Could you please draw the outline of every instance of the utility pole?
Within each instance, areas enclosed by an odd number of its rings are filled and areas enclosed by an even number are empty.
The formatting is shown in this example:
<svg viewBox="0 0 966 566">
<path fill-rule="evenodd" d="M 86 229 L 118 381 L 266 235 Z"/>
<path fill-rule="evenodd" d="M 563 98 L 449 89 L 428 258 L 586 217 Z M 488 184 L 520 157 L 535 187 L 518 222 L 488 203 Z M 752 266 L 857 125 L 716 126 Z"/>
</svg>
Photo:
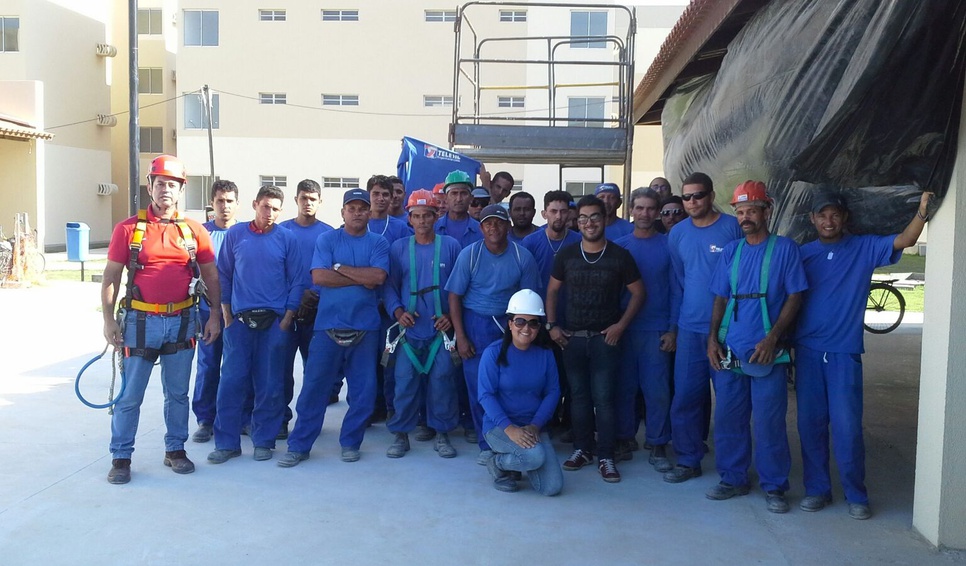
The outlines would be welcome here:
<svg viewBox="0 0 966 566">
<path fill-rule="evenodd" d="M 213 118 L 211 108 L 211 102 L 209 86 L 206 83 L 203 88 L 205 110 L 207 117 L 207 130 L 209 150 L 210 172 L 210 177 L 209 184 L 215 182 L 215 173 L 213 149 L 213 140 L 212 127 Z"/>
<path fill-rule="evenodd" d="M 140 207 L 139 152 L 140 145 L 139 118 L 138 106 L 139 102 L 138 89 L 139 82 L 138 69 L 137 0 L 128 0 L 129 17 L 128 22 L 129 58 L 129 152 L 129 206 L 131 215 L 136 214 Z"/>
</svg>

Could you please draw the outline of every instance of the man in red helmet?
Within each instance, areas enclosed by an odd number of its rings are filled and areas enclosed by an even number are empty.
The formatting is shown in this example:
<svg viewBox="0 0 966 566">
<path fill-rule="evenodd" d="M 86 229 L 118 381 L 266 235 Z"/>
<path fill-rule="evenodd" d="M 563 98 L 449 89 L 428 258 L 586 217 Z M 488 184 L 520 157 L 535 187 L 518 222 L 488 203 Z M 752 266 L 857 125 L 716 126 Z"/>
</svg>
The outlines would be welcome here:
<svg viewBox="0 0 966 566">
<path fill-rule="evenodd" d="M 715 372 L 713 379 L 716 399 L 714 435 L 717 469 L 722 480 L 705 493 L 708 499 L 721 500 L 750 493 L 748 470 L 752 461 L 752 432 L 750 424 L 754 411 L 755 464 L 769 512 L 784 513 L 790 510 L 784 495 L 789 488 L 788 478 L 791 462 L 786 429 L 787 393 L 785 376 L 789 359 L 784 336 L 798 312 L 807 283 L 798 247 L 792 240 L 769 233 L 767 224 L 770 218 L 772 202 L 762 182 L 746 181 L 736 187 L 731 203 L 744 236 L 726 245 L 711 276 L 710 289 L 715 296 L 707 345 L 707 357 Z"/>
<path fill-rule="evenodd" d="M 116 348 L 123 348 L 125 386 L 113 409 L 111 449 L 113 459 L 108 482 L 122 485 L 130 480 L 130 465 L 143 397 L 155 360 L 159 359 L 162 368 L 166 431 L 164 464 L 180 475 L 194 472 L 194 465 L 185 454 L 184 443 L 188 437 L 188 390 L 196 333 L 207 343 L 213 342 L 222 331 L 219 317 L 210 317 L 202 333 L 197 331 L 197 301 L 207 290 L 214 310 L 220 305 L 220 290 L 211 241 L 207 231 L 197 222 L 180 217 L 177 206 L 184 194 L 186 175 L 183 163 L 173 156 L 161 155 L 153 161 L 147 179 L 151 204 L 144 210 L 115 226 L 110 243 L 101 293 L 105 340 Z M 128 270 L 126 293 L 116 320 L 114 315 L 124 267 Z"/>
</svg>

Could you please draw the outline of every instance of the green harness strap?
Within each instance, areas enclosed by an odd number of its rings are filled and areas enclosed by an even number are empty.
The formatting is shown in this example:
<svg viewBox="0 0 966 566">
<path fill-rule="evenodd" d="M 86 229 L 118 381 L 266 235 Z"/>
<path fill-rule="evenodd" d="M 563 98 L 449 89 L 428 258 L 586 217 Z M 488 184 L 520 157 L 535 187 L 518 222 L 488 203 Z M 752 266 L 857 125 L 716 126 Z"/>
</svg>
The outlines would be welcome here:
<svg viewBox="0 0 966 566">
<path fill-rule="evenodd" d="M 413 347 L 402 337 L 403 350 L 417 371 L 419 373 L 428 375 L 443 340 L 442 332 L 439 332 L 431 344 L 427 358 L 425 363 L 420 362 Z M 415 236 L 411 236 L 409 240 L 410 295 L 408 303 L 408 312 L 415 313 L 418 296 L 424 293 L 427 289 L 417 290 L 416 255 L 416 249 Z M 442 316 L 442 311 L 440 291 L 440 268 L 439 263 L 442 237 L 435 236 L 433 267 L 433 286 L 429 288 L 433 294 L 435 314 L 436 319 Z"/>
<path fill-rule="evenodd" d="M 718 334 L 718 341 L 724 345 L 732 317 L 737 318 L 737 299 L 758 298 L 760 303 L 765 334 L 767 335 L 772 329 L 766 298 L 769 279 L 770 265 L 772 255 L 777 236 L 770 234 L 768 240 L 760 276 L 759 293 L 743 295 L 737 295 L 737 289 L 738 273 L 742 249 L 745 243 L 745 239 L 741 240 L 737 247 L 730 273 L 730 295 Z"/>
</svg>

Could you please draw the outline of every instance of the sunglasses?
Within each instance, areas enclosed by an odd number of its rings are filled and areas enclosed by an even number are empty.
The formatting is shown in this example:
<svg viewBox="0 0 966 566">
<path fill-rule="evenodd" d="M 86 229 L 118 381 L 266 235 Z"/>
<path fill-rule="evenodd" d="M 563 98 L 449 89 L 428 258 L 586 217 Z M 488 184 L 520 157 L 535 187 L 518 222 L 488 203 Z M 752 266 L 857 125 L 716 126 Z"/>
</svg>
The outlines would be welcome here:
<svg viewBox="0 0 966 566">
<path fill-rule="evenodd" d="M 521 317 L 513 318 L 512 322 L 515 327 L 520 328 L 527 326 L 531 329 L 538 329 L 541 325 L 540 319 L 532 319 L 528 320 Z"/>
<path fill-rule="evenodd" d="M 649 187 L 650 188 L 657 191 L 661 191 L 663 190 L 670 191 L 671 188 L 670 185 L 662 184 L 654 184 Z"/>
<path fill-rule="evenodd" d="M 602 220 L 603 216 L 601 213 L 596 213 L 589 215 L 578 215 L 577 220 L 578 225 L 584 225 L 589 222 L 598 223 Z"/>
<path fill-rule="evenodd" d="M 669 216 L 676 216 L 681 215 L 685 212 L 683 210 L 678 208 L 663 210 L 660 213 L 661 215 L 666 217 Z"/>
<path fill-rule="evenodd" d="M 680 197 L 685 201 L 689 201 L 693 199 L 698 200 L 704 199 L 711 191 L 702 191 L 688 194 L 684 194 Z"/>
<path fill-rule="evenodd" d="M 476 207 L 484 207 L 488 205 L 490 201 L 486 200 L 479 199 L 471 201 L 471 206 Z"/>
</svg>

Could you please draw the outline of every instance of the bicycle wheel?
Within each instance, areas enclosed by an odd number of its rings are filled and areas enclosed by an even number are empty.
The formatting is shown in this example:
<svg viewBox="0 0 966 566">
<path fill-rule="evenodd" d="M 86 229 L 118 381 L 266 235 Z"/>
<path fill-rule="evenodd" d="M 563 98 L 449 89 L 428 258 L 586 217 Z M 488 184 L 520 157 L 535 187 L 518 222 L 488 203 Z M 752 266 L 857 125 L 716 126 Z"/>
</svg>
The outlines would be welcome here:
<svg viewBox="0 0 966 566">
<path fill-rule="evenodd" d="M 866 315 L 863 325 L 868 332 L 876 334 L 886 334 L 896 329 L 900 324 L 904 315 L 905 307 L 905 300 L 901 293 L 892 285 L 884 283 L 873 283 L 870 288 L 866 311 Z"/>
</svg>

